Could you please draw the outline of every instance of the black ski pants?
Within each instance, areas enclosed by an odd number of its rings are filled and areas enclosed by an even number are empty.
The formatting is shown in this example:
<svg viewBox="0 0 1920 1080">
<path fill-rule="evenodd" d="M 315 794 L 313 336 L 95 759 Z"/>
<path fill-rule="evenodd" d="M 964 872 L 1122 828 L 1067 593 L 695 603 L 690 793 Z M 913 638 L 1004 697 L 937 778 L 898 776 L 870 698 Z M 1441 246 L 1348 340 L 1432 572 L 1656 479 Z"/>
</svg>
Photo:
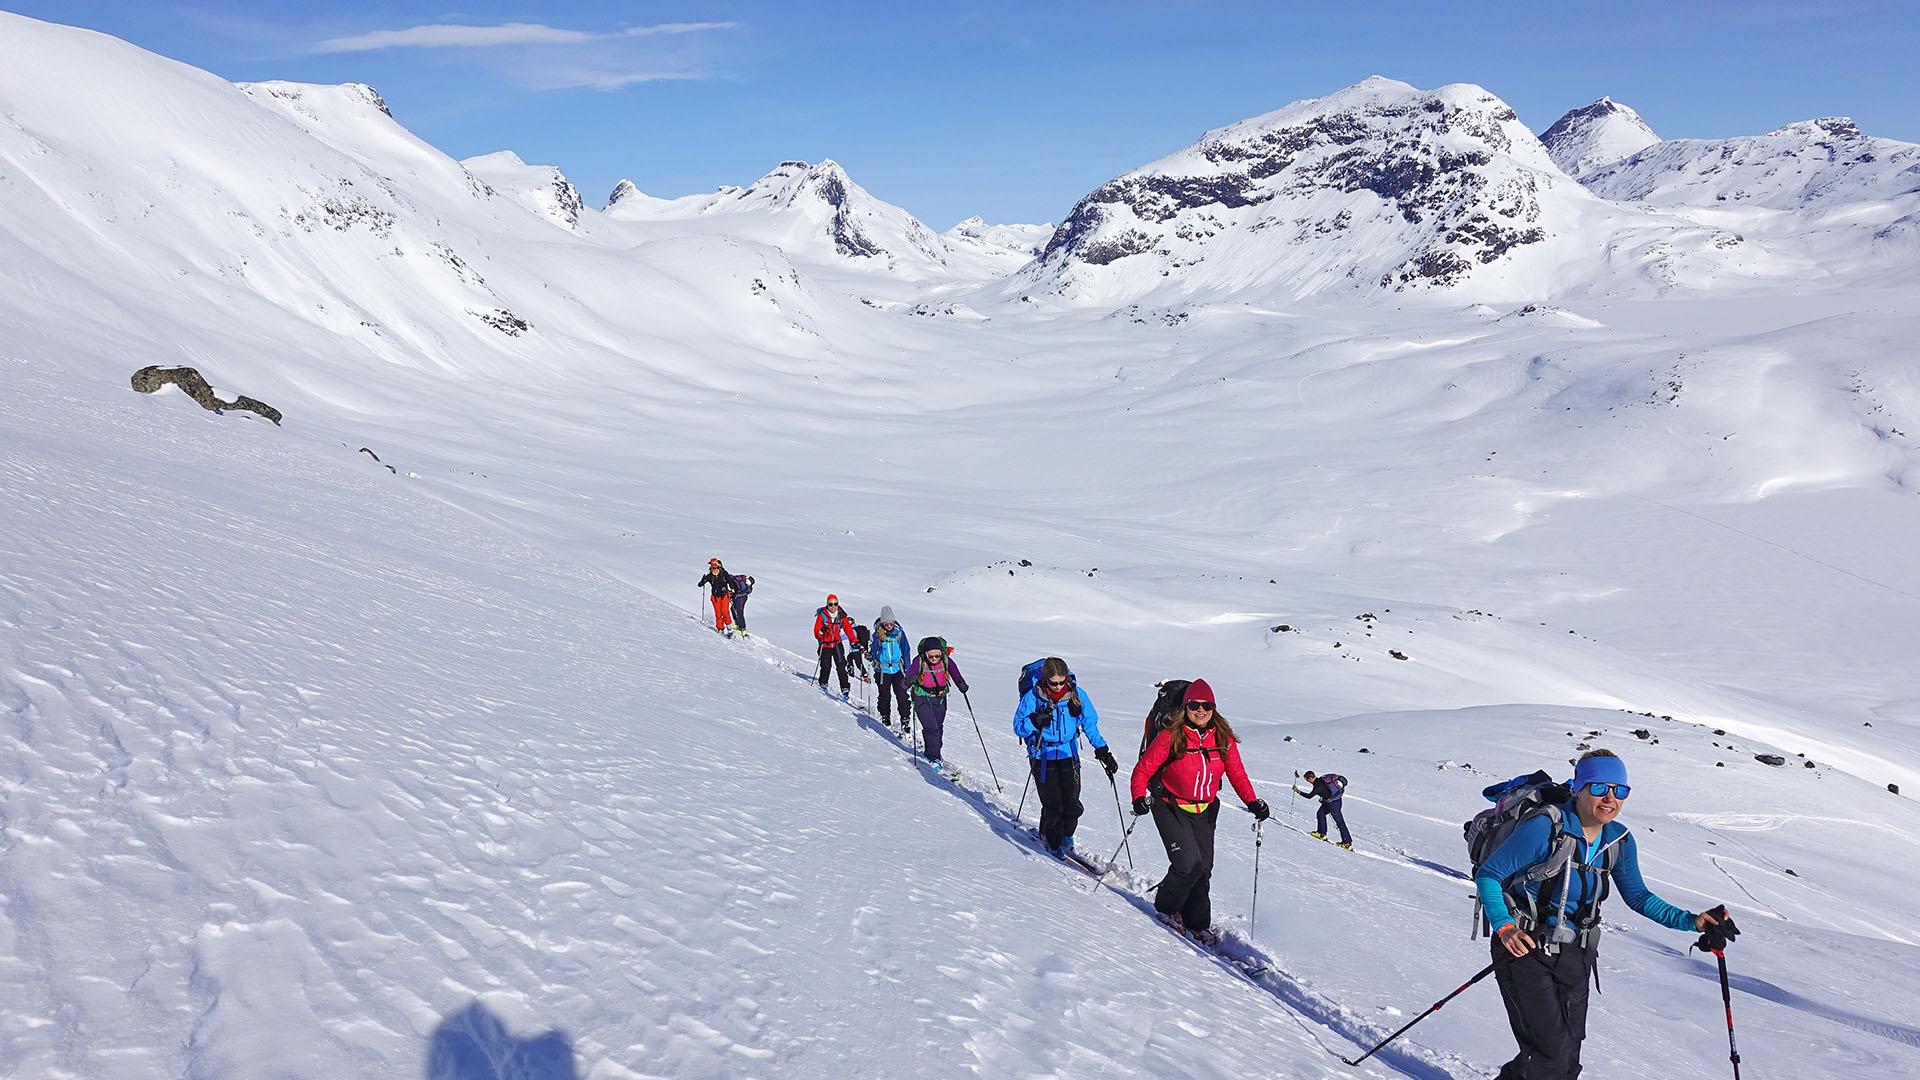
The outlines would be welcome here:
<svg viewBox="0 0 1920 1080">
<path fill-rule="evenodd" d="M 1211 925 L 1210 879 L 1214 861 L 1214 841 L 1219 808 L 1218 799 L 1200 813 L 1189 812 L 1157 797 L 1152 804 L 1152 816 L 1166 849 L 1170 865 L 1156 892 L 1155 909 L 1163 915 L 1179 914 L 1188 931 L 1208 930 Z"/>
<path fill-rule="evenodd" d="M 1040 805 L 1040 831 L 1042 839 L 1051 848 L 1056 848 L 1073 835 L 1084 810 L 1080 797 L 1080 760 L 1076 757 L 1052 760 L 1030 759 L 1030 768 Z"/>
<path fill-rule="evenodd" d="M 1580 1055 L 1586 1027 L 1591 967 L 1590 950 L 1564 945 L 1554 956 L 1537 949 L 1523 957 L 1512 957 L 1496 937 L 1492 943 L 1494 972 L 1520 1052 L 1502 1067 L 1495 1080 L 1573 1080 L 1581 1073 Z"/>
<path fill-rule="evenodd" d="M 744 615 L 744 609 L 749 598 L 747 594 L 735 593 L 731 597 L 731 614 L 734 625 L 737 630 L 744 631 L 748 628 Z"/>
<path fill-rule="evenodd" d="M 1317 830 L 1324 836 L 1327 832 L 1329 816 L 1337 826 L 1342 843 L 1352 843 L 1352 837 L 1344 820 L 1342 799 L 1336 799 L 1321 804 L 1316 813 Z"/>
<path fill-rule="evenodd" d="M 946 695 L 917 695 L 913 697 L 914 714 L 921 727 L 925 756 L 928 760 L 937 761 L 942 759 L 944 728 L 948 702 Z"/>
<path fill-rule="evenodd" d="M 876 672 L 876 680 L 878 685 L 879 711 L 883 721 L 888 721 L 892 714 L 891 705 L 897 701 L 899 715 L 904 726 L 910 715 L 909 690 L 904 671 L 890 673 Z"/>
<path fill-rule="evenodd" d="M 846 651 L 843 644 L 837 643 L 831 646 L 821 645 L 819 652 L 819 667 L 817 679 L 818 685 L 823 688 L 827 687 L 830 666 L 837 674 L 841 690 L 844 694 L 850 692 L 850 681 L 848 673 Z"/>
</svg>

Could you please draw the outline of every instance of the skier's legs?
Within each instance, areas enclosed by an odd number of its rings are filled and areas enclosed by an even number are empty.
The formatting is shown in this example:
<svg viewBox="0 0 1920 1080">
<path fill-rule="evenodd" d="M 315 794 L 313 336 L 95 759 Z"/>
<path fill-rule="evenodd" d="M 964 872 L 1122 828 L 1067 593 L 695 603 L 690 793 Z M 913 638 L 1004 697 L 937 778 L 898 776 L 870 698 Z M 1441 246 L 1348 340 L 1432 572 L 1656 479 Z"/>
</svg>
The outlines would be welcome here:
<svg viewBox="0 0 1920 1080">
<path fill-rule="evenodd" d="M 1032 759 L 1031 767 L 1035 780 L 1035 789 L 1041 803 L 1040 830 L 1043 839 L 1049 847 L 1058 847 L 1072 832 L 1081 812 L 1078 800 L 1077 763 L 1075 759 L 1046 760 Z"/>
<path fill-rule="evenodd" d="M 915 713 L 922 730 L 926 758 L 937 761 L 942 759 L 944 728 L 944 722 L 947 709 L 947 699 L 940 696 L 922 696 L 915 701 Z"/>
<path fill-rule="evenodd" d="M 1155 908 L 1159 913 L 1171 915 L 1182 911 L 1201 873 L 1201 859 L 1199 847 L 1194 838 L 1194 816 L 1160 799 L 1154 799 L 1152 805 L 1152 817 L 1160 835 L 1169 860 L 1169 868 L 1155 891 Z"/>
<path fill-rule="evenodd" d="M 1352 840 L 1348 827 L 1344 820 L 1343 808 L 1338 800 L 1329 809 L 1330 816 L 1338 829 L 1342 843 L 1351 844 Z M 1324 831 L 1324 824 L 1321 830 Z"/>
<path fill-rule="evenodd" d="M 909 715 L 909 687 L 904 670 L 890 676 L 897 699 L 899 714 L 904 724 Z"/>
<path fill-rule="evenodd" d="M 1216 801 L 1207 811 L 1197 815 L 1175 810 L 1193 819 L 1192 835 L 1199 862 L 1199 875 L 1181 909 L 1183 925 L 1190 931 L 1203 931 L 1211 928 L 1210 882 L 1214 861 L 1216 827 L 1220 804 Z"/>
<path fill-rule="evenodd" d="M 739 630 L 744 632 L 747 628 L 747 623 L 744 616 L 744 609 L 749 596 L 742 594 L 734 594 L 731 600 L 731 611 L 733 624 Z"/>
<path fill-rule="evenodd" d="M 715 619 L 715 630 L 723 632 L 731 625 L 730 602 L 729 596 L 723 594 L 711 597 L 711 601 Z"/>
<path fill-rule="evenodd" d="M 828 678 L 831 662 L 832 649 L 822 644 L 819 648 L 817 684 L 823 689 L 828 685 Z"/>
<path fill-rule="evenodd" d="M 1321 802 L 1316 811 L 1316 831 L 1324 837 L 1328 826 L 1329 808 L 1327 803 Z"/>
<path fill-rule="evenodd" d="M 1554 957 L 1537 950 L 1515 959 L 1496 938 L 1491 944 L 1496 976 L 1519 1052 L 1499 1070 L 1498 1080 L 1573 1080 L 1580 1071 L 1579 1056 L 1585 1032 L 1588 967 L 1586 951 L 1567 947 Z"/>
</svg>

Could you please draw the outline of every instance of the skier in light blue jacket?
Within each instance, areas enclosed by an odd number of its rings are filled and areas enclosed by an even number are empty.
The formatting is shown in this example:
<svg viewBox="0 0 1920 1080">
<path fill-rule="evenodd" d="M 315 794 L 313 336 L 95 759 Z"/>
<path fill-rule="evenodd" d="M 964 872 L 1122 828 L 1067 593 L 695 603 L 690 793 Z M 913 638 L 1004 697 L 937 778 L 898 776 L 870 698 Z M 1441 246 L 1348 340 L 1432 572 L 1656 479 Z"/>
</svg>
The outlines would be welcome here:
<svg viewBox="0 0 1920 1080">
<path fill-rule="evenodd" d="M 1616 818 L 1631 790 L 1624 762 L 1609 750 L 1595 749 L 1580 758 L 1571 787 L 1573 798 L 1559 814 L 1537 813 L 1523 820 L 1475 872 L 1475 887 L 1495 936 L 1492 951 L 1495 974 L 1520 1052 L 1501 1069 L 1496 1080 L 1572 1080 L 1581 1070 L 1579 1059 L 1586 1028 L 1588 987 L 1601 930 L 1599 907 L 1613 885 L 1633 911 L 1674 930 L 1706 932 L 1712 926 L 1729 938 L 1737 933 L 1723 904 L 1705 913 L 1691 913 L 1660 898 L 1646 886 L 1639 868 L 1635 838 Z"/>
<path fill-rule="evenodd" d="M 914 659 L 908 638 L 889 605 L 883 607 L 870 635 L 867 653 L 878 684 L 879 710 L 883 723 L 890 727 L 892 707 L 897 702 L 901 731 L 908 732 L 910 723 L 909 688 L 905 674 L 908 664 Z"/>
<path fill-rule="evenodd" d="M 1084 809 L 1080 799 L 1080 763 L 1077 743 L 1083 732 L 1111 780 L 1119 767 L 1098 727 L 1098 714 L 1091 699 L 1079 688 L 1064 659 L 1050 657 L 1024 668 L 1022 682 L 1027 684 L 1015 713 L 1012 731 L 1026 743 L 1032 777 L 1040 802 L 1040 834 L 1050 853 L 1062 858 L 1073 851 L 1073 835 Z"/>
</svg>

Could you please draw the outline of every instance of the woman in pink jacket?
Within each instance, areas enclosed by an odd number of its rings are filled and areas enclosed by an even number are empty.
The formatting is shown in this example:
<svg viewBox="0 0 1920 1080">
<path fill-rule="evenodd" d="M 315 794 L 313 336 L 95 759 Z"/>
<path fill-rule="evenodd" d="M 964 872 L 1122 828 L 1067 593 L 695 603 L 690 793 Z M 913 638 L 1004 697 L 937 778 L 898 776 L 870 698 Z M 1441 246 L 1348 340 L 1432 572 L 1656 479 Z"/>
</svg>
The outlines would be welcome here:
<svg viewBox="0 0 1920 1080">
<path fill-rule="evenodd" d="M 1242 765 L 1236 736 L 1216 708 L 1211 686 L 1203 679 L 1195 679 L 1184 694 L 1182 715 L 1154 737 L 1131 774 L 1134 815 L 1151 814 L 1167 850 L 1170 867 L 1157 889 L 1155 906 L 1163 923 L 1209 944 L 1216 940 L 1211 929 L 1210 879 L 1214 858 L 1214 834 L 1219 810 L 1218 793 L 1224 778 L 1259 821 L 1269 817 L 1268 805 L 1257 797 Z"/>
</svg>

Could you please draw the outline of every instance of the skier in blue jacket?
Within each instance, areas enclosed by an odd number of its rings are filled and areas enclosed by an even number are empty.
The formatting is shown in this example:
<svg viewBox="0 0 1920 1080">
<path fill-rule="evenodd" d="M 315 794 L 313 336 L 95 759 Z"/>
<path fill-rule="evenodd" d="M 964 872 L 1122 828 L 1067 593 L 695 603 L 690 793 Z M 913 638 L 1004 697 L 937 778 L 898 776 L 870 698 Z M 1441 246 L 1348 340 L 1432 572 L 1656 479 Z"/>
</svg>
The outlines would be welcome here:
<svg viewBox="0 0 1920 1080">
<path fill-rule="evenodd" d="M 1033 781 L 1040 801 L 1040 833 L 1050 853 L 1063 858 L 1073 850 L 1073 835 L 1084 809 L 1080 801 L 1080 764 L 1077 744 L 1082 732 L 1095 750 L 1095 756 L 1112 779 L 1119 767 L 1098 727 L 1098 715 L 1091 700 L 1078 687 L 1065 661 L 1054 656 L 1046 659 L 1039 679 L 1022 697 L 1016 709 L 1012 730 L 1026 744 Z"/>
<path fill-rule="evenodd" d="M 1544 812 L 1523 820 L 1476 872 L 1475 888 L 1495 932 L 1492 953 L 1496 976 L 1520 1052 L 1500 1070 L 1497 1080 L 1572 1080 L 1581 1070 L 1579 1058 L 1586 1025 L 1588 986 L 1601 929 L 1598 904 L 1608 893 L 1608 880 L 1632 910 L 1673 930 L 1692 931 L 1731 920 L 1723 905 L 1700 915 L 1672 905 L 1649 890 L 1640 873 L 1634 836 L 1616 819 L 1630 791 L 1625 763 L 1609 750 L 1595 749 L 1580 758 L 1571 787 L 1575 797 L 1558 821 Z M 1568 859 L 1558 871 L 1534 882 L 1510 880 L 1553 859 L 1559 846 L 1569 849 Z"/>
<path fill-rule="evenodd" d="M 883 606 L 870 638 L 867 652 L 878 686 L 880 716 L 884 724 L 891 727 L 891 706 L 897 702 L 902 732 L 910 731 L 909 688 L 905 674 L 908 665 L 914 658 L 907 636 L 889 606 Z"/>
</svg>

